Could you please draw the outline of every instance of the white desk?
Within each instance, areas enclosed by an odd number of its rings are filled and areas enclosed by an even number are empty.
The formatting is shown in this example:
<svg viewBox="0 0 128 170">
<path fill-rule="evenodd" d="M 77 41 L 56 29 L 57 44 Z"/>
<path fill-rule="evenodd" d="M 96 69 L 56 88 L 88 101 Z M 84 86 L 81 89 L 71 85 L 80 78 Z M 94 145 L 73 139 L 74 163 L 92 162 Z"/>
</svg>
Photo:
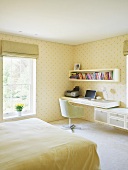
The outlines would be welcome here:
<svg viewBox="0 0 128 170">
<path fill-rule="evenodd" d="M 106 109 L 120 106 L 120 102 L 119 101 L 105 100 L 100 100 L 96 99 L 94 100 L 90 100 L 83 98 L 79 97 L 79 98 L 63 97 L 61 98 L 64 99 L 65 99 L 69 101 L 70 102 L 80 104 L 91 106 L 96 107 L 105 108 Z"/>
</svg>

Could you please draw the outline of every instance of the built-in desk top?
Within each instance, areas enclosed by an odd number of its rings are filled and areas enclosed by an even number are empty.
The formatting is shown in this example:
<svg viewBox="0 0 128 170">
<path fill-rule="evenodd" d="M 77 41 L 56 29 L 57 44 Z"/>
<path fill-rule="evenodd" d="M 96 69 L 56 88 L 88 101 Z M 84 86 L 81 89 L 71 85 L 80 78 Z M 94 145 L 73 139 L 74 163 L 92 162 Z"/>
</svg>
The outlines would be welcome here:
<svg viewBox="0 0 128 170">
<path fill-rule="evenodd" d="M 81 97 L 77 98 L 66 97 L 62 97 L 62 99 L 68 100 L 70 102 L 80 104 L 91 106 L 95 107 L 106 108 L 106 109 L 120 106 L 120 101 L 105 100 L 101 99 L 102 100 L 95 99 L 93 100 L 89 100 Z"/>
</svg>

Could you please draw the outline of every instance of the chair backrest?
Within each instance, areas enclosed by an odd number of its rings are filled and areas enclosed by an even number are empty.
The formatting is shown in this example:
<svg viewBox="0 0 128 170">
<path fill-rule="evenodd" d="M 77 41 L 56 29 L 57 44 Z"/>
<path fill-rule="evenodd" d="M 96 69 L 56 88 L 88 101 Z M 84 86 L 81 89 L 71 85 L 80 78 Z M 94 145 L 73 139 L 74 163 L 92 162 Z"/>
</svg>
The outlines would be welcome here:
<svg viewBox="0 0 128 170">
<path fill-rule="evenodd" d="M 62 116 L 65 117 L 69 117 L 68 106 L 69 104 L 67 100 L 61 99 L 59 98 L 60 107 Z"/>
<path fill-rule="evenodd" d="M 72 118 L 79 118 L 84 116 L 84 108 L 79 106 L 75 106 L 71 104 L 66 100 L 59 98 L 60 105 L 61 113 L 63 117 Z"/>
</svg>

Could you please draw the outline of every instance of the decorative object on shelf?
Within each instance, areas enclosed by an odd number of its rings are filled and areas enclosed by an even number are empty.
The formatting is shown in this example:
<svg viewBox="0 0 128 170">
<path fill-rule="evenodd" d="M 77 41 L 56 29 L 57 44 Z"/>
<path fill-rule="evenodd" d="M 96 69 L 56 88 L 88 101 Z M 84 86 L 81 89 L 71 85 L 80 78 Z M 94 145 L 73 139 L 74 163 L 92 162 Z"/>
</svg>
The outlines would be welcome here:
<svg viewBox="0 0 128 170">
<path fill-rule="evenodd" d="M 74 64 L 74 70 L 80 70 L 80 64 L 78 63 L 76 64 Z"/>
<path fill-rule="evenodd" d="M 19 116 L 21 116 L 21 113 L 23 109 L 24 105 L 25 104 L 19 103 L 15 105 L 15 108 Z"/>
<path fill-rule="evenodd" d="M 72 79 L 79 79 L 79 73 L 74 73 L 72 72 L 69 78 Z"/>
</svg>

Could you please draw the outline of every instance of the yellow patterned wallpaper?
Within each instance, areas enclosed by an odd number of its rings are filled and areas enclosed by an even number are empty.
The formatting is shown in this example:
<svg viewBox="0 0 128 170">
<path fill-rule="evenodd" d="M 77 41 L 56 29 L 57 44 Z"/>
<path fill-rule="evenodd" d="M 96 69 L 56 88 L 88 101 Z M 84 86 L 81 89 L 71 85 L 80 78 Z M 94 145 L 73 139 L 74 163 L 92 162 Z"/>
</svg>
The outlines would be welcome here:
<svg viewBox="0 0 128 170">
<path fill-rule="evenodd" d="M 37 116 L 42 119 L 46 121 L 51 121 L 55 120 L 62 119 L 60 112 L 59 103 L 59 97 L 63 96 L 66 89 L 71 89 L 72 87 L 72 83 L 69 83 L 68 78 L 68 73 L 74 62 L 73 61 L 73 51 L 74 47 L 72 46 L 61 44 L 43 41 L 40 40 L 23 37 L 15 36 L 14 35 L 0 34 L 0 40 L 8 40 L 17 42 L 30 43 L 39 45 L 39 57 L 37 60 Z"/>
<path fill-rule="evenodd" d="M 84 95 L 86 89 L 97 89 L 98 93 L 102 92 L 103 86 L 106 90 L 108 95 L 104 92 L 104 97 L 108 96 L 108 99 L 118 100 L 121 101 L 121 108 L 126 106 L 126 75 L 126 59 L 123 55 L 123 44 L 124 40 L 128 39 L 128 35 L 120 36 L 112 38 L 97 41 L 83 44 L 82 45 L 74 46 L 67 45 L 55 43 L 24 37 L 17 36 L 5 34 L 0 34 L 0 40 L 8 40 L 17 42 L 30 43 L 39 45 L 39 57 L 37 60 L 37 116 L 42 119 L 46 121 L 52 121 L 57 120 L 62 118 L 60 114 L 59 102 L 58 101 L 59 97 L 63 96 L 65 90 L 74 88 L 74 86 L 79 85 L 81 90 L 81 94 Z M 68 72 L 74 68 L 74 63 L 81 63 L 81 69 L 91 69 L 114 68 L 119 68 L 121 71 L 121 82 L 117 83 L 90 82 L 72 82 L 68 81 Z M 93 107 L 85 106 L 85 119 L 93 121 Z"/>
<path fill-rule="evenodd" d="M 123 54 L 123 43 L 127 38 L 128 40 L 128 35 L 123 35 L 125 36 L 120 36 L 102 40 L 97 41 L 84 44 L 76 46 L 74 59 L 75 63 L 80 63 L 81 65 L 81 69 L 96 69 L 119 68 L 120 70 L 121 81 L 118 83 L 112 83 L 106 82 L 108 83 L 100 82 L 76 82 L 72 84 L 75 85 L 79 85 L 81 89 L 81 95 L 84 95 L 86 89 L 93 89 L 97 90 L 98 94 L 102 94 L 103 90 L 103 88 L 107 90 L 103 94 L 105 99 L 107 99 L 121 101 L 121 107 L 126 107 L 126 58 Z M 89 107 L 88 106 L 86 110 L 86 114 L 85 118 L 89 120 L 93 121 L 94 116 L 93 115 L 93 108 Z"/>
<path fill-rule="evenodd" d="M 61 119 L 63 118 L 60 115 L 59 101 L 59 97 L 63 96 L 66 89 L 70 89 L 72 88 L 72 84 L 68 82 L 68 72 L 72 65 L 73 57 L 72 52 L 74 47 L 70 46 L 61 44 L 46 42 L 41 41 L 39 48 L 40 50 L 40 55 L 39 60 L 37 60 L 37 87 L 37 109 L 38 117 L 43 118 L 43 120 L 50 121 Z"/>
</svg>

